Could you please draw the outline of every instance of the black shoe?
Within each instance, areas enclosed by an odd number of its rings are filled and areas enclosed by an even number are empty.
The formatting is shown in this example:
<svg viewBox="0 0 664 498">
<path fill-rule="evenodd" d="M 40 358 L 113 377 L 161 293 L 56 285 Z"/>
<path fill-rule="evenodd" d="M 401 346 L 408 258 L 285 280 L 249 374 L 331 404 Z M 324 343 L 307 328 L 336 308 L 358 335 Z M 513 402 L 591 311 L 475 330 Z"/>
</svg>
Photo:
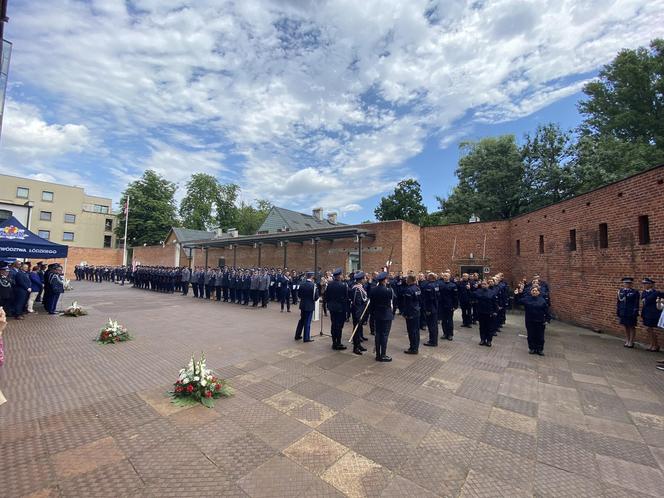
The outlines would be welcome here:
<svg viewBox="0 0 664 498">
<path fill-rule="evenodd" d="M 358 345 L 358 348 L 359 350 L 365 352 L 363 351 L 367 351 L 367 349 L 360 345 L 359 347 Z"/>
<path fill-rule="evenodd" d="M 369 333 L 373 336 L 375 336 L 375 332 L 373 331 L 372 331 Z"/>
<path fill-rule="evenodd" d="M 492 347 L 492 343 L 491 342 L 487 342 L 486 341 L 485 346 L 490 347 Z"/>
<path fill-rule="evenodd" d="M 298 341 L 302 339 L 302 337 L 295 336 L 294 339 L 294 340 Z"/>
<path fill-rule="evenodd" d="M 379 361 L 384 362 L 391 362 L 392 360 L 391 356 L 385 355 L 381 357 Z"/>
<path fill-rule="evenodd" d="M 340 344 L 335 348 L 338 350 L 345 350 L 348 348 L 345 345 L 341 344 Z"/>
<path fill-rule="evenodd" d="M 361 341 L 364 342 L 368 341 L 368 338 L 364 337 L 361 337 Z"/>
<path fill-rule="evenodd" d="M 536 353 L 535 350 L 531 349 L 529 349 L 529 354 L 534 354 Z"/>
<path fill-rule="evenodd" d="M 302 341 L 305 343 L 314 342 L 314 339 L 309 339 L 307 340 Z"/>
<path fill-rule="evenodd" d="M 544 356 L 544 355 L 543 351 L 539 350 L 535 352 L 537 353 L 536 354 L 540 356 Z"/>
<path fill-rule="evenodd" d="M 382 359 L 380 356 L 376 356 L 375 359 L 375 361 L 379 362 L 383 360 Z"/>
<path fill-rule="evenodd" d="M 363 354 L 361 350 L 356 348 L 354 348 L 353 351 L 353 353 L 357 355 L 361 355 Z"/>
<path fill-rule="evenodd" d="M 286 311 L 289 313 L 292 311 L 289 309 Z"/>
<path fill-rule="evenodd" d="M 480 346 L 484 346 L 485 345 L 485 341 L 482 340 L 479 344 Z"/>
<path fill-rule="evenodd" d="M 449 336 L 445 337 L 448 341 L 452 341 L 453 340 L 453 336 Z"/>
<path fill-rule="evenodd" d="M 428 342 L 424 342 L 423 345 L 426 346 L 433 347 L 437 347 L 437 344 L 435 344 Z"/>
<path fill-rule="evenodd" d="M 405 354 L 417 355 L 418 353 L 418 351 L 413 350 L 409 349 L 404 351 Z"/>
</svg>

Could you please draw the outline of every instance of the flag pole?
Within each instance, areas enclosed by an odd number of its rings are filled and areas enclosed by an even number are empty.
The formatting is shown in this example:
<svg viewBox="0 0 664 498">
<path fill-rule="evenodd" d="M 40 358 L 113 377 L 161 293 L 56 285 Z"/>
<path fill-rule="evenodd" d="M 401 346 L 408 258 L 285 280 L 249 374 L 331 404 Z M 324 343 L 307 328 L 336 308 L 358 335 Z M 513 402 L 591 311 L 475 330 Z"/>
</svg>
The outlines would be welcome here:
<svg viewBox="0 0 664 498">
<path fill-rule="evenodd" d="M 127 235 L 128 223 L 129 201 L 130 198 L 128 194 L 127 197 L 125 207 L 125 224 L 123 244 L 123 266 L 127 266 Z"/>
</svg>

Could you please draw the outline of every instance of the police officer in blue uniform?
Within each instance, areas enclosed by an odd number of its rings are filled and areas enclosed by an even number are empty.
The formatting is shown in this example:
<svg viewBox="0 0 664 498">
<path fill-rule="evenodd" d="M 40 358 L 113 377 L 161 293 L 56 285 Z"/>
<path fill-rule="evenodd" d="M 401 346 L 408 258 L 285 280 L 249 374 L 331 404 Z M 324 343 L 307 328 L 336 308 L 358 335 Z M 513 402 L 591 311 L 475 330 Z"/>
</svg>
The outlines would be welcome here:
<svg viewBox="0 0 664 498">
<path fill-rule="evenodd" d="M 643 324 L 647 329 L 650 344 L 647 351 L 652 352 L 656 352 L 660 351 L 660 347 L 658 343 L 656 328 L 658 325 L 662 311 L 657 309 L 657 300 L 664 297 L 664 293 L 660 292 L 655 289 L 655 281 L 647 277 L 642 280 L 644 287 L 641 293 L 641 313 Z"/>
<path fill-rule="evenodd" d="M 384 271 L 378 274 L 375 279 L 377 284 L 372 290 L 370 301 L 369 310 L 374 318 L 375 322 L 375 337 L 376 361 L 383 362 L 391 362 L 392 358 L 387 355 L 387 345 L 392 323 L 394 319 L 394 308 L 395 294 L 392 288 L 387 283 L 388 273 Z"/>
<path fill-rule="evenodd" d="M 303 342 L 307 343 L 315 341 L 310 336 L 311 323 L 318 295 L 318 291 L 317 287 L 313 281 L 314 272 L 306 272 L 306 280 L 300 284 L 299 291 L 300 309 L 301 315 L 296 328 L 295 336 L 295 340 L 299 340 L 303 338 Z"/>
<path fill-rule="evenodd" d="M 407 275 L 406 284 L 401 286 L 401 291 L 400 308 L 402 316 L 405 317 L 409 341 L 409 348 L 403 352 L 407 354 L 418 354 L 420 339 L 420 311 L 421 291 L 417 283 L 416 275 Z"/>
<path fill-rule="evenodd" d="M 520 286 L 515 292 L 517 302 L 523 305 L 525 310 L 525 323 L 527 334 L 528 345 L 530 354 L 544 355 L 543 351 L 544 343 L 545 323 L 550 322 L 549 307 L 547 301 L 541 294 L 539 286 L 532 286 L 529 295 L 524 293 L 524 287 Z"/>
<path fill-rule="evenodd" d="M 635 339 L 640 297 L 639 292 L 633 288 L 633 278 L 629 277 L 622 278 L 623 287 L 618 291 L 616 312 L 621 324 L 625 327 L 626 341 L 624 346 L 628 348 L 633 348 Z"/>
<path fill-rule="evenodd" d="M 479 287 L 474 291 L 475 301 L 475 308 L 477 320 L 479 324 L 480 340 L 479 345 L 491 347 L 494 333 L 493 328 L 494 319 L 497 315 L 498 309 L 498 298 L 497 293 L 490 289 L 488 281 L 484 280 L 478 283 Z"/>
<path fill-rule="evenodd" d="M 423 344 L 426 346 L 437 347 L 438 343 L 438 297 L 439 291 L 436 279 L 436 275 L 430 272 L 427 276 L 427 280 L 422 284 L 423 306 L 425 314 L 425 318 L 429 334 L 429 340 Z"/>
<path fill-rule="evenodd" d="M 367 320 L 367 314 L 365 311 L 368 306 L 368 296 L 363 284 L 365 277 L 364 272 L 358 271 L 353 274 L 354 283 L 352 288 L 349 293 L 350 309 L 354 331 L 352 338 L 353 342 L 353 353 L 361 356 L 366 349 L 362 345 L 362 329 Z"/>
<path fill-rule="evenodd" d="M 337 350 L 343 350 L 348 349 L 342 343 L 342 333 L 345 322 L 348 296 L 348 287 L 346 283 L 342 281 L 342 269 L 338 268 L 333 271 L 333 280 L 327 284 L 326 295 L 327 306 L 330 315 L 332 343 L 332 349 Z"/>
<path fill-rule="evenodd" d="M 456 284 L 451 281 L 451 275 L 447 272 L 442 274 L 441 280 L 439 283 L 439 317 L 441 321 L 443 335 L 441 338 L 453 341 L 454 330 L 453 317 L 454 312 L 458 307 L 458 288 Z"/>
</svg>

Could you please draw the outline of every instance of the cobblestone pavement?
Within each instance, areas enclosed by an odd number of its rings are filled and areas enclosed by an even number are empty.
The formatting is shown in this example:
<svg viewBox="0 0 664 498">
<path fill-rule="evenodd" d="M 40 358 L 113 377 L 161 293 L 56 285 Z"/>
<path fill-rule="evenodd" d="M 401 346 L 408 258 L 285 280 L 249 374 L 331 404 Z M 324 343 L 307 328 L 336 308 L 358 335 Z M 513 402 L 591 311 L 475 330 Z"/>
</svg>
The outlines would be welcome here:
<svg viewBox="0 0 664 498">
<path fill-rule="evenodd" d="M 478 346 L 478 330 L 458 329 L 454 340 L 412 356 L 402 354 L 407 341 L 403 319 L 395 319 L 389 346 L 394 362 L 377 364 L 371 356 L 331 351 L 328 336 L 306 345 L 292 341 L 298 313 L 280 313 L 275 305 L 265 310 L 148 292 L 110 284 L 75 283 L 75 290 L 64 297 L 64 306 L 76 298 L 91 314 L 80 318 L 33 316 L 22 322 L 11 321 L 5 335 L 7 362 L 0 370 L 0 388 L 9 401 L 0 407 L 0 495 L 5 496 L 180 496 L 289 497 L 574 496 L 662 496 L 664 489 L 664 373 L 654 370 L 655 354 L 625 349 L 620 340 L 556 323 L 547 328 L 546 357 L 528 356 L 519 315 L 513 315 L 491 349 Z M 164 393 L 192 352 L 206 351 L 209 365 L 236 388 L 235 397 L 218 400 L 214 409 L 175 407 Z M 128 326 L 136 340 L 104 347 L 92 339 L 109 316 Z"/>
</svg>

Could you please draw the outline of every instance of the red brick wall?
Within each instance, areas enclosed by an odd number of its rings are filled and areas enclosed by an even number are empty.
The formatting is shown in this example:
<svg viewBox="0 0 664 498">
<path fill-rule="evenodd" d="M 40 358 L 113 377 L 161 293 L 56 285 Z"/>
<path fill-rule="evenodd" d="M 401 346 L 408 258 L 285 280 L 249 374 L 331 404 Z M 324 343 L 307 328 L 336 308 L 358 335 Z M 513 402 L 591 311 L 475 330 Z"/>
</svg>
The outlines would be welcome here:
<svg viewBox="0 0 664 498">
<path fill-rule="evenodd" d="M 439 272 L 449 268 L 454 273 L 459 273 L 462 265 L 471 266 L 489 267 L 491 274 L 502 272 L 509 278 L 511 265 L 510 238 L 510 226 L 508 221 L 496 221 L 454 225 L 425 227 L 421 228 L 422 269 Z"/>
<path fill-rule="evenodd" d="M 70 279 L 74 278 L 74 267 L 82 262 L 87 262 L 88 265 L 116 266 L 122 264 L 123 258 L 123 253 L 122 249 L 101 248 L 86 248 L 69 246 L 68 252 L 67 265 L 65 277 Z M 64 265 L 64 260 L 43 260 L 48 264 L 56 261 Z"/>
<path fill-rule="evenodd" d="M 511 252 L 513 256 L 513 274 L 515 278 L 529 277 L 539 272 L 552 288 L 552 310 L 560 319 L 594 329 L 618 333 L 622 331 L 615 316 L 616 293 L 622 277 L 631 276 L 640 281 L 645 275 L 654 278 L 660 289 L 664 289 L 664 167 L 660 167 L 603 188 L 511 220 Z M 638 218 L 641 214 L 649 217 L 651 244 L 639 245 Z M 608 224 L 608 248 L 599 248 L 599 223 Z M 577 250 L 569 251 L 570 229 L 576 229 Z M 544 254 L 539 253 L 539 235 L 544 235 Z M 521 254 L 516 256 L 516 240 L 520 240 Z M 642 288 L 638 282 L 635 287 Z"/>
</svg>

